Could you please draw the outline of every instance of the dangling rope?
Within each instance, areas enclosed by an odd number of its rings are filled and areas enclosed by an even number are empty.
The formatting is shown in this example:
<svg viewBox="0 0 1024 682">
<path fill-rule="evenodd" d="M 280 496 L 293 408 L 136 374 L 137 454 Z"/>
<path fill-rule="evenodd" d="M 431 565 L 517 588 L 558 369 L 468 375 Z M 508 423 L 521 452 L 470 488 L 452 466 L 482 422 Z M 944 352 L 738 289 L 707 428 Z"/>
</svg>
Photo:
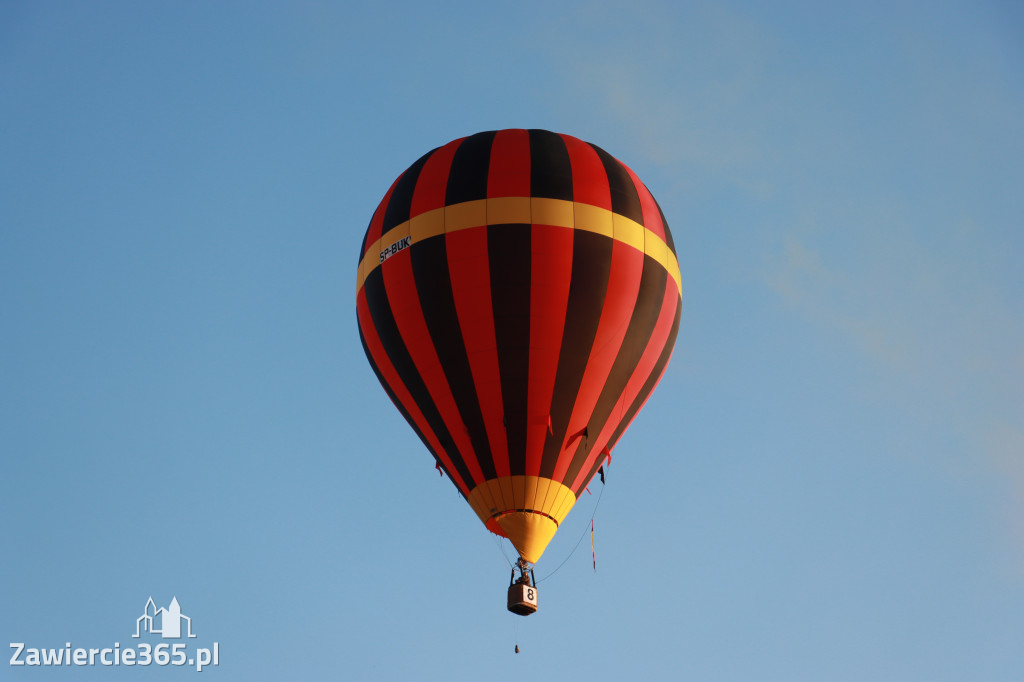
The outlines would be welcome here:
<svg viewBox="0 0 1024 682">
<path fill-rule="evenodd" d="M 599 494 L 592 514 L 590 518 L 590 522 L 583 530 L 577 542 L 567 557 L 550 573 L 543 578 L 537 580 L 538 584 L 546 580 L 559 571 L 562 566 L 571 558 L 582 542 L 588 531 L 592 529 L 592 524 L 603 495 L 606 486 L 602 486 L 601 492 Z M 596 569 L 596 559 L 595 561 L 595 571 Z"/>
<path fill-rule="evenodd" d="M 502 554 L 506 562 L 510 568 L 514 568 L 514 563 L 510 560 L 505 552 L 504 546 L 502 542 L 502 537 L 495 534 L 492 534 L 498 547 Z"/>
</svg>

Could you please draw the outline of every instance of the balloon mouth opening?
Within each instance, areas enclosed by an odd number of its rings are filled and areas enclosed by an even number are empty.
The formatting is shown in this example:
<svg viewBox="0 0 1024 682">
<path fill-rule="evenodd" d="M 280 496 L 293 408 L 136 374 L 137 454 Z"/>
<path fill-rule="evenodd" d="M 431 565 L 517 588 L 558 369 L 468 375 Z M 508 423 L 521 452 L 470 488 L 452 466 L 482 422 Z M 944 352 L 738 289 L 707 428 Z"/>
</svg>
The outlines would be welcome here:
<svg viewBox="0 0 1024 682">
<path fill-rule="evenodd" d="M 501 513 L 491 519 L 500 529 L 503 536 L 508 538 L 518 552 L 521 558 L 529 563 L 534 564 L 538 561 L 553 537 L 558 527 L 557 521 L 548 515 L 539 512 L 526 510 L 518 510 Z"/>
</svg>

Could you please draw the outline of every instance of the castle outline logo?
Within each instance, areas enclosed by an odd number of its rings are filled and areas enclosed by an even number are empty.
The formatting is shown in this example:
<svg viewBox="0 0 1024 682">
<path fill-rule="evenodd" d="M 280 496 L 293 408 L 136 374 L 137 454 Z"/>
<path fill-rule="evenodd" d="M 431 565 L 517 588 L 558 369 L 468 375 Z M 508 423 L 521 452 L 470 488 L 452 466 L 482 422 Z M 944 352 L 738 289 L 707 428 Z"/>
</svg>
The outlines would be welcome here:
<svg viewBox="0 0 1024 682">
<path fill-rule="evenodd" d="M 136 633 L 131 637 L 136 638 L 141 638 L 141 630 L 153 634 L 160 634 L 163 639 L 180 639 L 182 630 L 181 624 L 184 620 L 187 625 L 187 638 L 193 638 L 197 637 L 192 632 L 192 619 L 181 613 L 180 606 L 175 596 L 167 608 L 161 607 L 157 608 L 152 597 L 149 597 L 144 607 L 143 615 L 136 620 Z M 160 628 L 156 628 L 159 620 Z"/>
</svg>

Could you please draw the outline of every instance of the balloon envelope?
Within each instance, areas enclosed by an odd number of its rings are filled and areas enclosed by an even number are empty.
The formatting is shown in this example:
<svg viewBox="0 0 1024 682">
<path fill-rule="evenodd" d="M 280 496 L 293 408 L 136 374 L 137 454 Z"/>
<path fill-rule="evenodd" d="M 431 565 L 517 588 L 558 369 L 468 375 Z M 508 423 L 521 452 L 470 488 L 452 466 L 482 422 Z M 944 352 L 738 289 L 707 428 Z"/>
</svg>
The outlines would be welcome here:
<svg viewBox="0 0 1024 682">
<path fill-rule="evenodd" d="M 536 563 L 560 524 L 655 387 L 668 362 L 679 324 L 682 282 L 669 226 L 652 195 L 631 170 L 600 148 L 570 136 L 544 130 L 489 131 L 456 140 L 423 155 L 394 182 L 373 215 L 362 243 L 357 280 L 357 317 L 364 351 L 387 394 L 488 529 L 509 538 L 524 559 Z"/>
</svg>

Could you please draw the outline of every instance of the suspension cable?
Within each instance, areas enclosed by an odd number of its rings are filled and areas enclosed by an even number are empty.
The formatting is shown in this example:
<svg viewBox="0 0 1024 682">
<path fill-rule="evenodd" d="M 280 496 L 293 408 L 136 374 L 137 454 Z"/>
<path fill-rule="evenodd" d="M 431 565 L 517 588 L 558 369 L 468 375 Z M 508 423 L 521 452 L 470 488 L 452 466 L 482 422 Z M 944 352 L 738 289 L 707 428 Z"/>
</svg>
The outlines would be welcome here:
<svg viewBox="0 0 1024 682">
<path fill-rule="evenodd" d="M 591 522 L 584 526 L 584 529 L 572 550 L 566 558 L 552 571 L 543 578 L 537 580 L 537 585 L 551 577 L 558 572 L 573 555 L 578 548 L 590 528 L 595 516 L 606 486 L 602 484 L 602 488 L 599 494 L 592 514 L 589 520 Z"/>
</svg>

